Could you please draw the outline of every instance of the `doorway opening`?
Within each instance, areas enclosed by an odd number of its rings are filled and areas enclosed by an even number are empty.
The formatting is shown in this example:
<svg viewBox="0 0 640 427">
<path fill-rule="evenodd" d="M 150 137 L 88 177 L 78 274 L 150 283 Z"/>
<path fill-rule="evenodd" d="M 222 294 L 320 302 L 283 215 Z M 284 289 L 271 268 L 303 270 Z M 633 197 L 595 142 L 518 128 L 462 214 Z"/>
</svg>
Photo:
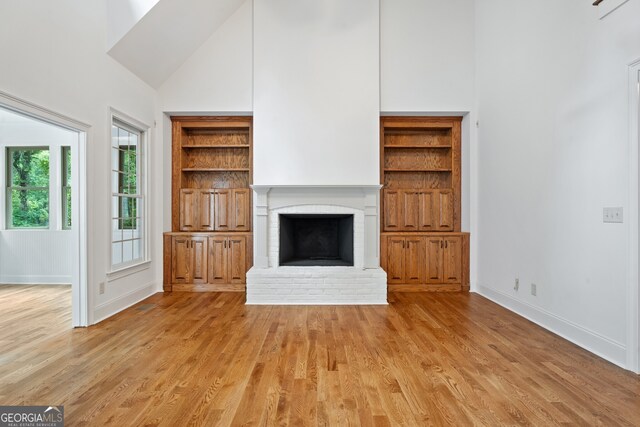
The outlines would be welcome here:
<svg viewBox="0 0 640 427">
<path fill-rule="evenodd" d="M 3 196 L 0 201 L 0 304 L 10 306 L 14 301 L 30 313 L 31 318 L 46 318 L 53 325 L 87 326 L 89 322 L 86 270 L 86 138 L 89 126 L 5 94 L 0 93 L 0 179 Z"/>
</svg>

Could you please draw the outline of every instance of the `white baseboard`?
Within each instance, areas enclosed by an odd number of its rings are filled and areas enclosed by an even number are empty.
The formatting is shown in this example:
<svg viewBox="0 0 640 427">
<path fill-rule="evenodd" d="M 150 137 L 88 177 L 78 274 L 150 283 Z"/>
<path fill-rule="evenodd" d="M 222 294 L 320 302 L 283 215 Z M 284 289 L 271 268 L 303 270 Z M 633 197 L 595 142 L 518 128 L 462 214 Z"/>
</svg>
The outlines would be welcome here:
<svg viewBox="0 0 640 427">
<path fill-rule="evenodd" d="M 96 324 L 137 303 L 153 295 L 157 292 L 155 282 L 151 282 L 142 287 L 129 292 L 125 294 L 96 306 L 93 315 L 93 322 L 90 324 Z"/>
<path fill-rule="evenodd" d="M 478 284 L 476 292 L 494 302 L 573 343 L 606 360 L 625 369 L 629 369 L 626 364 L 627 350 L 624 344 L 617 342 L 545 310 L 515 298 L 503 292 L 492 289 Z"/>
<path fill-rule="evenodd" d="M 72 277 L 68 275 L 0 275 L 0 284 L 13 284 L 36 285 L 70 285 L 72 281 Z"/>
</svg>

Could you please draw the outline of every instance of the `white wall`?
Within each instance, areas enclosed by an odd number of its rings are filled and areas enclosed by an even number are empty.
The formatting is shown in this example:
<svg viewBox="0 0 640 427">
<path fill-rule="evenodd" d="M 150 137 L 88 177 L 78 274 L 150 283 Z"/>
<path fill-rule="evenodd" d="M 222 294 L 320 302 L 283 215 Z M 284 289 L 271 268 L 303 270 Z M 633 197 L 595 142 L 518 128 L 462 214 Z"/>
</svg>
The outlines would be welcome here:
<svg viewBox="0 0 640 427">
<path fill-rule="evenodd" d="M 477 3 L 478 87 L 480 129 L 479 134 L 478 212 L 479 232 L 479 279 L 481 292 L 618 364 L 624 365 L 626 342 L 627 251 L 629 240 L 626 224 L 602 224 L 602 208 L 606 206 L 628 206 L 629 175 L 628 100 L 627 65 L 640 56 L 640 1 L 632 0 L 602 21 L 598 20 L 598 11 L 589 2 L 544 0 L 533 2 L 516 2 L 509 0 L 485 0 Z M 537 284 L 537 297 L 530 294 L 531 282 Z M 520 279 L 520 291 L 513 291 L 515 277 Z"/>
<path fill-rule="evenodd" d="M 380 48 L 381 110 L 385 112 L 468 112 L 473 109 L 475 96 L 474 89 L 475 31 L 474 0 L 380 0 Z"/>
<path fill-rule="evenodd" d="M 161 212 L 160 186 L 154 178 L 162 176 L 162 151 L 156 148 L 152 137 L 150 146 L 151 166 L 150 174 L 151 252 L 152 268 L 118 279 L 114 277 L 107 283 L 104 295 L 98 293 L 98 284 L 107 280 L 109 241 L 109 158 L 110 142 L 109 106 L 113 107 L 153 127 L 156 95 L 153 90 L 105 54 L 106 24 L 106 2 L 79 2 L 72 0 L 54 2 L 0 2 L 0 57 L 12 59 L 0 61 L 0 90 L 86 123 L 92 126 L 87 145 L 88 195 L 88 278 L 90 289 L 90 304 L 96 310 L 95 319 L 100 319 L 157 290 L 160 282 L 153 264 L 161 265 L 160 215 L 155 212 Z"/>
<path fill-rule="evenodd" d="M 379 7 L 377 0 L 354 0 L 347 2 L 339 0 L 308 1 L 284 0 L 254 0 L 254 184 L 267 184 L 331 185 L 336 184 L 377 184 L 379 180 Z"/>
<path fill-rule="evenodd" d="M 0 170 L 4 171 L 7 164 L 7 147 L 45 147 L 49 149 L 50 180 L 49 185 L 49 227 L 45 229 L 6 229 L 7 220 L 5 216 L 7 199 L 5 190 L 0 197 L 0 283 L 15 284 L 25 283 L 36 284 L 71 284 L 72 271 L 73 235 L 71 231 L 62 229 L 62 147 L 67 146 L 76 151 L 78 144 L 78 133 L 20 115 L 4 109 L 0 108 Z M 0 188 L 7 188 L 7 173 L 2 173 L 0 177 Z"/>
<path fill-rule="evenodd" d="M 247 0 L 222 24 L 218 30 L 183 63 L 176 72 L 163 83 L 158 92 L 160 110 L 164 112 L 250 112 L 252 108 L 252 0 Z"/>
</svg>

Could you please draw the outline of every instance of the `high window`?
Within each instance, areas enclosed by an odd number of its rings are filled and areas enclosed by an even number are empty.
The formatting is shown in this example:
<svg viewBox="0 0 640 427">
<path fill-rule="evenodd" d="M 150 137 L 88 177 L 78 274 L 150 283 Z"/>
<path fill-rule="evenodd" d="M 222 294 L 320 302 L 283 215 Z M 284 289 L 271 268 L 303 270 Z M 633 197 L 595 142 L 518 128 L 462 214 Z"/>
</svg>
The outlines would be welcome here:
<svg viewBox="0 0 640 427">
<path fill-rule="evenodd" d="M 12 147 L 7 149 L 7 218 L 7 228 L 48 228 L 49 222 L 49 149 L 40 147 Z"/>
<path fill-rule="evenodd" d="M 145 260 L 145 240 L 144 229 L 145 207 L 143 158 L 144 154 L 143 145 L 144 133 L 135 127 L 114 117 L 112 124 L 112 161 L 112 219 L 111 223 L 112 235 L 111 251 L 112 269 L 116 269 L 139 263 Z"/>
</svg>

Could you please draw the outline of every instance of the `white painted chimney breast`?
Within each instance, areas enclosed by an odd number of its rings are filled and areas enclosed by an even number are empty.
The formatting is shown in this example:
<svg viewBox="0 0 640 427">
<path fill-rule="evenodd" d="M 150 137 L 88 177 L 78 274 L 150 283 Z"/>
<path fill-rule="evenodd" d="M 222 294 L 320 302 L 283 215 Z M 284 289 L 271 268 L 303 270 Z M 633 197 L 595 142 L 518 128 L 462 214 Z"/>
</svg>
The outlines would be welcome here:
<svg viewBox="0 0 640 427">
<path fill-rule="evenodd" d="M 370 185 L 379 183 L 379 0 L 254 0 L 254 183 L 268 185 Z"/>
</svg>

